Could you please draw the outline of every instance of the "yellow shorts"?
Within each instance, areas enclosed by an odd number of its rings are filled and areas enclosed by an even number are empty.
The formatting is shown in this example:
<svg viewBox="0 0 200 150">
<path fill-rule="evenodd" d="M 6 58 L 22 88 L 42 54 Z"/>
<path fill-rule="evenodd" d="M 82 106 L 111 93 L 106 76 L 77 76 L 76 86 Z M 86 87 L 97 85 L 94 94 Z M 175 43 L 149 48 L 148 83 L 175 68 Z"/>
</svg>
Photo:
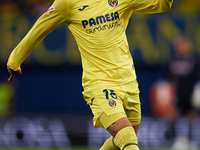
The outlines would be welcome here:
<svg viewBox="0 0 200 150">
<path fill-rule="evenodd" d="M 139 92 L 137 80 L 125 84 L 119 85 L 110 84 L 108 85 L 107 86 L 106 82 L 97 82 L 97 83 L 87 87 L 88 88 L 84 88 L 83 95 L 84 98 L 87 103 L 90 107 L 94 116 L 93 123 L 94 123 L 94 127 L 103 127 L 103 125 L 99 122 L 99 118 L 103 113 L 104 112 L 108 116 L 118 113 L 124 113 L 127 117 L 133 126 L 137 125 L 140 123 L 141 117 L 141 105 L 139 96 Z M 112 124 L 113 122 L 109 123 Z"/>
</svg>

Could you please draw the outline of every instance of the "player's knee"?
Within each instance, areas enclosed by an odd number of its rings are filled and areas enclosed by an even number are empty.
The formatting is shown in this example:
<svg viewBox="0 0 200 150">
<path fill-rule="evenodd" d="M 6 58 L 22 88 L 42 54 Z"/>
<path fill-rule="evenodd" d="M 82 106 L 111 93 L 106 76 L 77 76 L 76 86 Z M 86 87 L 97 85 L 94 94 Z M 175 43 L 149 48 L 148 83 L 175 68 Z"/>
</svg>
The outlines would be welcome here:
<svg viewBox="0 0 200 150">
<path fill-rule="evenodd" d="M 135 132 L 133 128 L 129 126 L 123 128 L 119 131 L 118 131 L 114 139 L 114 142 L 115 146 L 122 150 L 139 150 L 137 137 Z"/>
<path fill-rule="evenodd" d="M 108 133 L 109 132 L 114 138 L 118 132 L 122 129 L 126 127 L 132 127 L 131 123 L 130 122 L 127 117 L 124 117 L 120 119 L 110 125 L 107 129 Z"/>
</svg>

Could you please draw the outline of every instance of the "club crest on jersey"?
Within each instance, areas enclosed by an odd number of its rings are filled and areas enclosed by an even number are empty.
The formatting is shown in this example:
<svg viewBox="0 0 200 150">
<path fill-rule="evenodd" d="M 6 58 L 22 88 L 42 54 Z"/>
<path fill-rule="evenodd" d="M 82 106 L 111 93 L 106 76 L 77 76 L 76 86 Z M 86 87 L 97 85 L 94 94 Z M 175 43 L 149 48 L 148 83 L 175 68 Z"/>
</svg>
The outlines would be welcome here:
<svg viewBox="0 0 200 150">
<path fill-rule="evenodd" d="M 118 4 L 118 0 L 108 0 L 108 4 L 112 7 L 116 7 Z"/>
<path fill-rule="evenodd" d="M 110 102 L 109 100 L 109 106 L 114 107 L 117 105 L 116 101 L 115 100 L 111 100 Z"/>
<path fill-rule="evenodd" d="M 49 13 L 55 10 L 55 8 L 53 6 L 53 5 L 44 13 L 47 14 L 51 14 Z"/>
</svg>

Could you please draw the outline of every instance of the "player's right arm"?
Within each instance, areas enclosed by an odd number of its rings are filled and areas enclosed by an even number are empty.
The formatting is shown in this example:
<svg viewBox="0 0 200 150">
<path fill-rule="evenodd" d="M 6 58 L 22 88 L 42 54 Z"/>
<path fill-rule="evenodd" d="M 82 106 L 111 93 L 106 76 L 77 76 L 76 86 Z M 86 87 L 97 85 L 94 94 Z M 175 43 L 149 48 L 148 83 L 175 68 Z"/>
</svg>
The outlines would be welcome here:
<svg viewBox="0 0 200 150">
<path fill-rule="evenodd" d="M 11 81 L 16 74 L 17 73 L 21 73 L 20 65 L 36 46 L 51 32 L 58 27 L 68 22 L 69 15 L 68 0 L 55 0 L 55 1 L 51 7 L 39 18 L 31 29 L 28 33 L 23 39 L 12 52 L 9 57 L 7 64 L 8 70 L 11 74 L 12 77 L 9 78 Z"/>
</svg>

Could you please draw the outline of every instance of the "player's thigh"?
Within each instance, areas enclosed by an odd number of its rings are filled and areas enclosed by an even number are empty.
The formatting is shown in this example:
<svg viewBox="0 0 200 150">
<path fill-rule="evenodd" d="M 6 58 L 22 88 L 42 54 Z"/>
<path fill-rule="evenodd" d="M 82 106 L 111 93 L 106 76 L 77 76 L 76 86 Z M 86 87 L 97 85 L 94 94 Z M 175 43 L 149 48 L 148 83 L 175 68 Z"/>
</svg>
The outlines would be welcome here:
<svg viewBox="0 0 200 150">
<path fill-rule="evenodd" d="M 139 93 L 130 92 L 129 91 L 125 97 L 124 102 L 124 107 L 127 117 L 131 123 L 131 124 L 134 128 L 136 132 L 137 133 L 141 119 L 141 105 L 139 95 Z"/>
</svg>

